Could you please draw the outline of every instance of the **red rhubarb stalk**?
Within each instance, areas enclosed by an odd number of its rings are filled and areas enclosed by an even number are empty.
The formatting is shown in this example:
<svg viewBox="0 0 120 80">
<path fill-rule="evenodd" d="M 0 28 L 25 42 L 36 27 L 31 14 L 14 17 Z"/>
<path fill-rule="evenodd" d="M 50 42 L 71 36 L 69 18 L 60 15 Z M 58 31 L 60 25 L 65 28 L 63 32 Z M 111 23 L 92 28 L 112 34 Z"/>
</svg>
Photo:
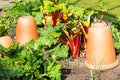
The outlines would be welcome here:
<svg viewBox="0 0 120 80">
<path fill-rule="evenodd" d="M 66 16 L 62 13 L 60 13 L 59 16 L 60 19 L 60 23 L 67 23 L 67 19 L 63 18 Z M 67 15 L 66 17 L 68 17 Z"/>
<path fill-rule="evenodd" d="M 63 44 L 68 45 L 68 42 L 64 39 L 61 37 L 59 37 L 59 39 Z"/>
<path fill-rule="evenodd" d="M 70 36 L 68 32 L 66 30 L 62 29 L 66 36 L 67 36 L 69 44 L 68 45 L 73 56 L 73 58 L 78 58 L 80 49 L 80 36 L 79 31 L 76 33 L 72 33 L 73 36 L 77 36 L 75 38 L 71 37 Z M 63 43 L 67 43 L 65 42 L 62 40 Z M 60 37 L 60 39 L 61 39 L 61 38 Z"/>
<path fill-rule="evenodd" d="M 56 26 L 59 13 L 59 11 L 54 11 L 56 12 L 52 12 L 52 22 L 53 20 L 52 25 L 52 26 Z"/>
<path fill-rule="evenodd" d="M 75 47 L 73 55 L 73 58 L 78 58 L 80 49 L 80 36 L 78 32 L 76 34 L 75 40 L 74 38 L 75 43 Z"/>
<path fill-rule="evenodd" d="M 62 29 L 65 34 L 67 37 L 69 41 L 69 47 L 73 55 L 74 55 L 75 45 L 75 43 L 74 38 L 70 37 L 69 33 L 65 30 L 63 29 Z"/>
<path fill-rule="evenodd" d="M 100 24 L 103 20 L 104 16 L 104 13 L 105 15 L 104 11 L 103 11 L 101 16 L 99 20 Z"/>
</svg>

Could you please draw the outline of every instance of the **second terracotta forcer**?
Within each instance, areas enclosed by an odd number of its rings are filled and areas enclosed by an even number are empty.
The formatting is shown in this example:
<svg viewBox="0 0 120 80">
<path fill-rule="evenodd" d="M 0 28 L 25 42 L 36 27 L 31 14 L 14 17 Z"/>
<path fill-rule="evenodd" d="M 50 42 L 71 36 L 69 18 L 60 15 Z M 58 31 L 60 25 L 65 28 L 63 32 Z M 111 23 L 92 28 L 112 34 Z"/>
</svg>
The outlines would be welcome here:
<svg viewBox="0 0 120 80">
<path fill-rule="evenodd" d="M 108 69 L 112 68 L 118 65 L 119 63 L 117 59 L 116 60 L 115 48 L 114 50 L 114 45 L 111 32 L 109 28 L 110 27 L 105 24 L 101 23 L 95 23 L 93 24 L 92 24 L 90 28 L 88 33 L 87 48 L 87 58 L 85 64 L 85 66 L 91 69 L 97 69 L 101 70 Z"/>
</svg>

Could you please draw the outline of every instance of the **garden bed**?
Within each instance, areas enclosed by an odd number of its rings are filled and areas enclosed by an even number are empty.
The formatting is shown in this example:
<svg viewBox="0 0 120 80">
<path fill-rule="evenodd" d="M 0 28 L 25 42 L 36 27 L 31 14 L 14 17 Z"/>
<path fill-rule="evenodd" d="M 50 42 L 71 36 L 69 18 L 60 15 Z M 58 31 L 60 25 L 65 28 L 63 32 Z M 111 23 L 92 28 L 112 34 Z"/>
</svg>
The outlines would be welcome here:
<svg viewBox="0 0 120 80">
<path fill-rule="evenodd" d="M 60 80 L 94 80 L 93 77 L 98 77 L 98 80 L 120 80 L 120 65 L 112 69 L 110 69 L 102 71 L 97 71 L 91 70 L 85 67 L 84 64 L 85 59 L 79 57 L 78 59 L 72 59 L 70 56 L 69 58 L 64 60 L 65 61 L 58 61 L 57 64 L 62 64 L 62 71 L 61 69 L 62 73 L 62 79 Z M 13 0 L 3 0 L 1 1 L 0 2 L 0 8 L 4 6 L 7 6 L 11 4 Z M 120 63 L 120 56 L 119 52 L 115 52 L 117 53 L 117 58 L 119 61 Z"/>
<path fill-rule="evenodd" d="M 84 62 L 85 60 L 80 58 L 75 60 L 68 59 L 66 60 L 62 63 L 63 67 L 62 74 L 63 72 L 62 79 L 63 80 L 89 80 L 93 77 L 98 77 L 98 80 L 120 80 L 120 65 L 112 69 L 105 70 L 101 71 L 94 71 L 93 69 L 93 71 L 89 69 L 84 66 Z M 117 56 L 117 57 L 120 62 L 120 54 L 118 55 Z M 94 75 L 90 74 L 93 72 Z"/>
</svg>

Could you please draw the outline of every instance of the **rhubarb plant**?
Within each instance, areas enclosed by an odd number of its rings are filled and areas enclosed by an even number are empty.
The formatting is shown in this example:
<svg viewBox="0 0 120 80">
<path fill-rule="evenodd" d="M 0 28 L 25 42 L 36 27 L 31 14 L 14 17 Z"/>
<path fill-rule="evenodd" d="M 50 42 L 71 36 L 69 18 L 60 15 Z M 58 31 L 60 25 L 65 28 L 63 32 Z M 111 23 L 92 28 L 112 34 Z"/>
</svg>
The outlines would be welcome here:
<svg viewBox="0 0 120 80">
<path fill-rule="evenodd" d="M 1 46 L 0 47 L 0 52 L 1 50 L 0 55 L 1 55 L 0 58 L 0 78 L 3 80 L 15 80 L 19 79 L 24 80 L 61 80 L 61 73 L 60 68 L 61 70 L 61 65 L 55 63 L 55 59 L 54 61 L 51 57 L 45 58 L 44 59 L 45 53 L 41 50 L 45 47 L 44 45 L 46 44 L 42 44 L 41 39 L 40 39 L 35 42 L 32 40 L 24 45 L 20 47 L 17 44 L 13 44 L 10 48 L 5 48 Z M 58 52 L 57 54 L 62 54 L 62 52 Z M 63 49 L 59 47 L 59 49 L 63 50 L 65 49 Z M 51 54 L 50 51 L 49 53 Z"/>
<path fill-rule="evenodd" d="M 44 26 L 44 29 L 48 28 L 48 25 L 50 25 L 54 27 L 57 27 L 59 25 L 64 25 L 61 28 L 61 35 L 59 36 L 58 37 L 61 42 L 69 47 L 69 49 L 73 56 L 73 58 L 78 58 L 80 51 L 81 50 L 86 48 L 85 45 L 86 45 L 87 35 L 88 30 L 90 23 L 90 18 L 91 14 L 86 13 L 87 10 L 86 9 L 79 6 L 68 5 L 66 2 L 66 4 L 64 3 L 55 3 L 54 1 L 46 0 L 44 1 L 43 2 L 43 6 L 40 6 L 42 13 L 43 11 L 44 18 L 43 22 Z M 87 17 L 83 16 L 85 15 L 89 15 Z"/>
</svg>

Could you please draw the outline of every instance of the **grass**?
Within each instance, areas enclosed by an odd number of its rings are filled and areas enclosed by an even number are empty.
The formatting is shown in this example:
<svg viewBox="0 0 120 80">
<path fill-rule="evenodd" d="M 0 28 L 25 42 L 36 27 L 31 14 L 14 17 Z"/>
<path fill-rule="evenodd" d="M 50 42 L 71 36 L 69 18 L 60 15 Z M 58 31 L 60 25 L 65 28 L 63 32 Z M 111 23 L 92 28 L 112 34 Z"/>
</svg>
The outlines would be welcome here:
<svg viewBox="0 0 120 80">
<path fill-rule="evenodd" d="M 105 8 L 107 9 L 109 14 L 117 16 L 120 16 L 120 2 L 119 4 L 120 0 L 103 0 Z M 91 8 L 97 10 L 99 10 L 99 6 L 98 5 L 97 0 L 72 0 L 72 1 L 75 5 L 79 5 L 87 8 Z"/>
</svg>

